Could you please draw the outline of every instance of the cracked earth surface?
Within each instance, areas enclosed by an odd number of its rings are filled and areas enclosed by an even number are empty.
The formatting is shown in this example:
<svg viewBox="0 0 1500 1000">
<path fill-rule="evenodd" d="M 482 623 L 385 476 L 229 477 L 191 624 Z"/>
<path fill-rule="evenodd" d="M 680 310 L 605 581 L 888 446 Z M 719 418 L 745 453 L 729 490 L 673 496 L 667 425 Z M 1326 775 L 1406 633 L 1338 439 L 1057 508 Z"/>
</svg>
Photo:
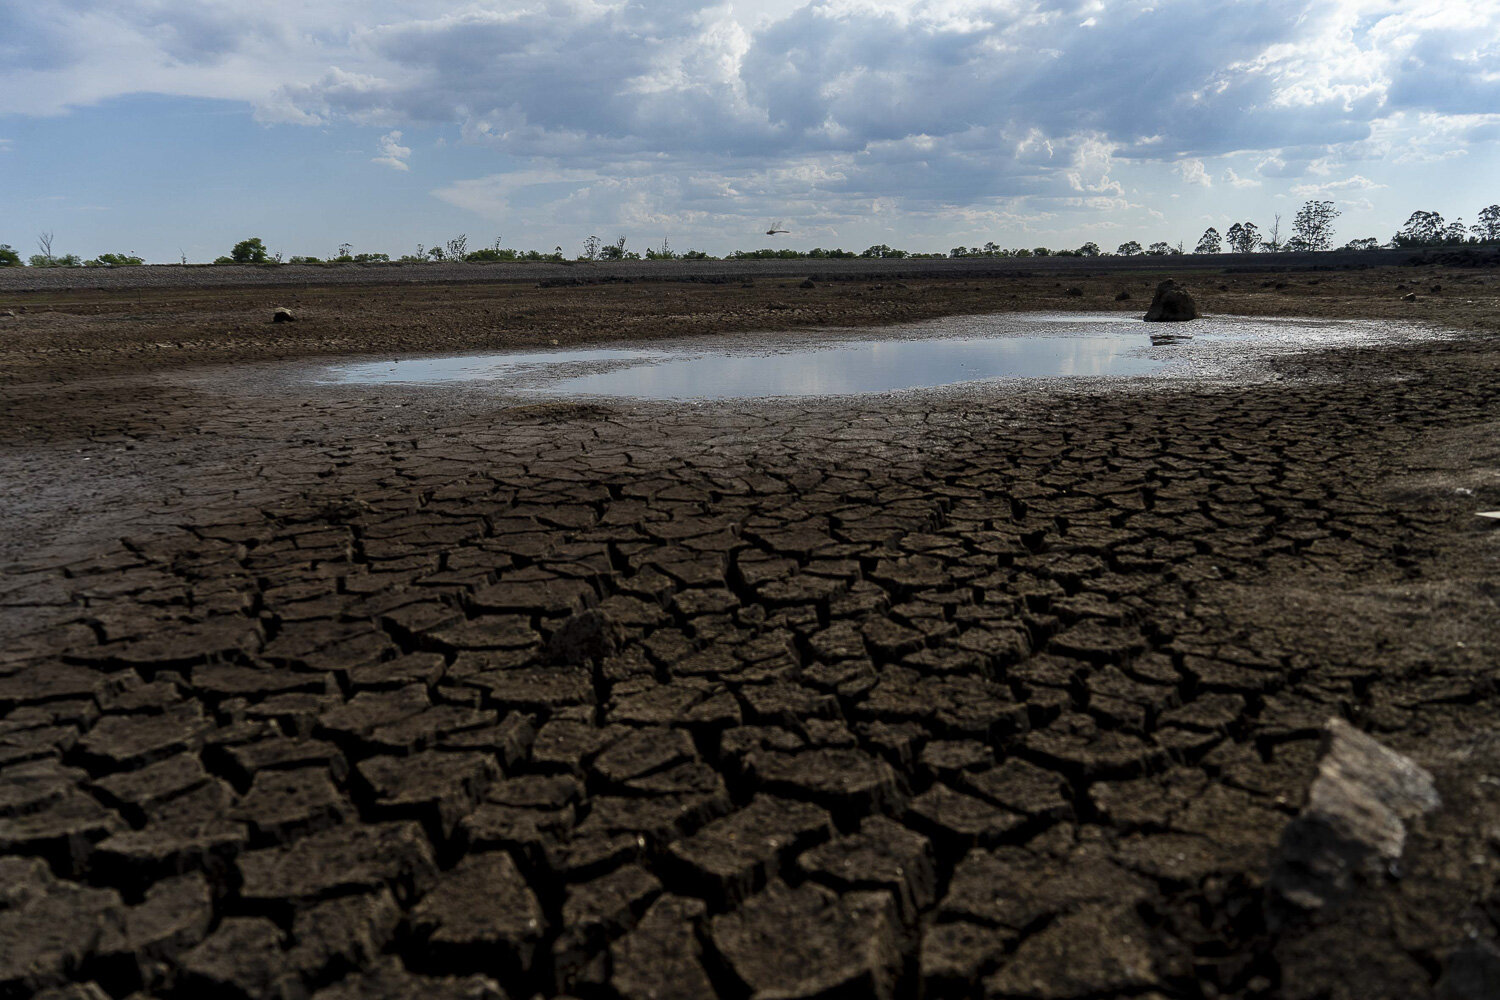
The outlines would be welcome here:
<svg viewBox="0 0 1500 1000">
<path fill-rule="evenodd" d="M 1251 388 L 927 398 L 770 406 L 516 405 L 414 390 L 221 393 L 140 379 L 12 387 L 1 460 L 12 521 L 0 607 L 0 996 L 509 997 L 1358 997 L 1431 995 L 1463 941 L 1495 939 L 1500 832 L 1495 533 L 1472 512 L 1500 506 L 1493 339 L 1480 338 L 1280 361 L 1285 380 Z M 1339 920 L 1278 924 L 1262 889 L 1283 827 L 1302 805 L 1328 717 L 1343 716 L 1434 771 L 1445 805 L 1413 830 L 1401 870 L 1363 893 Z"/>
</svg>

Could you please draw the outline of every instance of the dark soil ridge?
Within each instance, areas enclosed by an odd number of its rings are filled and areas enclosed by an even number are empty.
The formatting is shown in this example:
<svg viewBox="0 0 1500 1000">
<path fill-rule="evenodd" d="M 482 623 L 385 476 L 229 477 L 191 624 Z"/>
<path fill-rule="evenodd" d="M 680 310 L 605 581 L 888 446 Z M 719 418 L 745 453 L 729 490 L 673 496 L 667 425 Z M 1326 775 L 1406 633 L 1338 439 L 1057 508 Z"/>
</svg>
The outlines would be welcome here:
<svg viewBox="0 0 1500 1000">
<path fill-rule="evenodd" d="M 919 259 L 812 259 L 790 260 L 497 262 L 272 264 L 257 265 L 159 264 L 125 268 L 0 268 L 0 292 L 212 288 L 360 284 L 571 283 L 583 284 L 628 281 L 716 282 L 813 276 L 814 280 L 846 281 L 924 279 L 993 278 L 1090 274 L 1100 275 L 1166 271 L 1243 273 L 1308 272 L 1426 264 L 1491 267 L 1500 262 L 1500 247 L 1393 250 L 1152 256 Z"/>
</svg>

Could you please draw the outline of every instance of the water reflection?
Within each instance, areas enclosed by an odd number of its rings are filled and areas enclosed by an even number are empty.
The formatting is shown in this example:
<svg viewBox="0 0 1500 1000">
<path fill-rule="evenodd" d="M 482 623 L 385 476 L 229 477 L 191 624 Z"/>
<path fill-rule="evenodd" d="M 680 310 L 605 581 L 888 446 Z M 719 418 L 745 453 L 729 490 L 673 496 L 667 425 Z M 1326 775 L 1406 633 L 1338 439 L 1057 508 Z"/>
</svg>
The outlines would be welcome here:
<svg viewBox="0 0 1500 1000">
<path fill-rule="evenodd" d="M 560 380 L 547 386 L 548 392 L 564 395 L 641 397 L 659 399 L 719 399 L 879 393 L 941 386 L 988 379 L 1149 374 L 1164 363 L 1141 355 L 1139 341 L 1115 337 L 1036 337 L 953 340 L 871 341 L 766 355 L 709 354 L 643 364 Z"/>
<path fill-rule="evenodd" d="M 1144 324 L 1129 314 L 1033 314 L 952 317 L 888 329 L 880 340 L 842 330 L 817 337 L 785 333 L 769 335 L 776 350 L 757 345 L 751 336 L 656 344 L 649 348 L 599 348 L 363 362 L 325 368 L 321 382 L 348 385 L 486 384 L 507 392 L 558 397 L 625 397 L 666 400 L 771 398 L 889 393 L 991 380 L 1169 375 L 1221 376 L 1259 360 L 1305 350 L 1412 338 L 1418 332 L 1405 324 L 1277 318 L 1213 317 L 1192 323 L 1191 330 Z"/>
</svg>

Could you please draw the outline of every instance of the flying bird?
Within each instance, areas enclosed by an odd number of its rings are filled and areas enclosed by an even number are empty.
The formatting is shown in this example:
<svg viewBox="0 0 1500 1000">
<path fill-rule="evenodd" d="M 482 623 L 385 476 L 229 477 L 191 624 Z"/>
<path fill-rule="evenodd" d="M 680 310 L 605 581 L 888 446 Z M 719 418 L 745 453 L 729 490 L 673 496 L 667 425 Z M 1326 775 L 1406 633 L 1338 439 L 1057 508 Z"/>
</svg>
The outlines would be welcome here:
<svg viewBox="0 0 1500 1000">
<path fill-rule="evenodd" d="M 789 233 L 789 231 L 781 228 L 782 222 L 778 220 L 766 231 L 765 235 L 775 235 L 781 233 Z"/>
</svg>

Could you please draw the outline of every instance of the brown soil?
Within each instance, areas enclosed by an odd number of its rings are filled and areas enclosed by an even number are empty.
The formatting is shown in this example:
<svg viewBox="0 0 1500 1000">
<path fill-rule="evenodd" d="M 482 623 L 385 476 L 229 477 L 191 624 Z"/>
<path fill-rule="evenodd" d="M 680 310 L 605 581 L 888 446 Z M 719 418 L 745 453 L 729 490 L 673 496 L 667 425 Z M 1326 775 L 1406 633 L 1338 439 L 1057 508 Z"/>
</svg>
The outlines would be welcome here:
<svg viewBox="0 0 1500 1000">
<path fill-rule="evenodd" d="M 1494 629 L 1500 534 L 1475 511 L 1500 508 L 1496 405 L 1500 279 L 1493 271 L 1420 267 L 1306 274 L 1194 274 L 1186 283 L 1207 313 L 1418 318 L 1466 332 L 1453 340 L 1298 357 L 1268 385 L 1057 395 L 972 392 L 873 404 L 518 406 L 457 394 L 198 383 L 190 366 L 338 354 L 404 353 L 879 323 L 1002 309 L 1144 309 L 1158 274 L 885 281 L 613 284 L 558 289 L 497 285 L 0 293 L 0 503 L 8 512 L 0 623 L 0 997 L 90 981 L 108 996 L 478 996 L 496 982 L 511 996 L 1352 997 L 1476 996 L 1494 949 L 1500 869 L 1500 634 Z M 1334 913 L 1288 918 L 1267 900 L 1266 873 L 1315 772 L 1320 729 L 1344 716 L 1434 772 L 1444 805 L 1411 828 L 1401 862 Z M 297 324 L 269 324 L 274 306 L 293 308 Z"/>
</svg>

